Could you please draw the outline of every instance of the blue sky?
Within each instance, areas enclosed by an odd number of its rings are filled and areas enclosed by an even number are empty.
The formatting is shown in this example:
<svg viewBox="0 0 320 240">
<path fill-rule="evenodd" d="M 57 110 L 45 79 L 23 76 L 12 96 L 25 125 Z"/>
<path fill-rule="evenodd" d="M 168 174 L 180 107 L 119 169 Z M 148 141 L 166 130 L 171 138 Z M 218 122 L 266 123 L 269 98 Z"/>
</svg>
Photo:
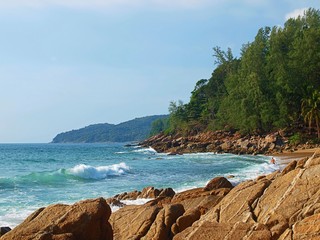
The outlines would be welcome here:
<svg viewBox="0 0 320 240">
<path fill-rule="evenodd" d="M 310 7 L 320 9 L 320 0 L 182 0 L 18 0 L 0 1 L 0 114 L 1 118 L 0 131 L 0 143 L 31 142 L 50 142 L 57 133 L 96 123 L 118 123 L 138 117 L 167 113 L 169 102 L 173 100 L 188 101 L 196 82 L 203 78 L 209 78 L 214 68 L 213 47 L 219 46 L 223 49 L 231 47 L 235 55 L 239 54 L 242 44 L 252 41 L 260 27 L 277 25 L 281 27 L 289 16 L 293 17 L 300 13 L 302 9 Z"/>
</svg>

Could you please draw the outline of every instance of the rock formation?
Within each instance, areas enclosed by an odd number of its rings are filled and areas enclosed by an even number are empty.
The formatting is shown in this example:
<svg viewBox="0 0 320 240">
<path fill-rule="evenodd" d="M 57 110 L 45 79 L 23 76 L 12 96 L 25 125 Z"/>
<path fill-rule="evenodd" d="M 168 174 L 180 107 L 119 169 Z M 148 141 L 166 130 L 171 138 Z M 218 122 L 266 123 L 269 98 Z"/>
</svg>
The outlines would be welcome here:
<svg viewBox="0 0 320 240">
<path fill-rule="evenodd" d="M 141 206 L 126 206 L 111 214 L 110 222 L 114 231 L 114 239 L 143 239 L 147 240 L 152 239 L 172 239 L 174 235 L 184 230 L 200 218 L 201 214 L 205 214 L 210 209 L 221 201 L 225 195 L 229 192 L 231 188 L 221 188 L 210 190 L 204 190 L 204 188 L 198 188 L 171 195 L 169 190 L 164 190 L 160 192 L 168 192 L 168 195 L 164 196 L 160 196 Z M 230 182 L 228 185 L 232 186 Z M 149 187 L 148 189 L 154 189 Z"/>
<path fill-rule="evenodd" d="M 277 171 L 266 176 L 261 176 L 254 180 L 246 181 L 232 188 L 227 179 L 220 177 L 211 180 L 205 188 L 198 188 L 176 194 L 165 201 L 161 199 L 156 199 L 142 206 L 126 206 L 111 215 L 110 222 L 113 228 L 115 239 L 149 239 L 170 240 L 199 239 L 203 240 L 228 239 L 260 239 L 269 240 L 281 239 L 285 240 L 302 239 L 320 239 L 320 154 L 315 154 L 312 158 L 292 162 L 281 172 Z"/>
<path fill-rule="evenodd" d="M 316 154 L 304 164 L 298 162 L 296 168 L 292 168 L 290 172 L 287 168 L 286 174 L 276 173 L 250 181 L 245 182 L 240 184 L 231 190 L 229 194 L 220 201 L 221 202 L 211 209 L 189 228 L 174 236 L 174 240 L 185 239 L 275 239 L 320 239 L 319 223 L 320 221 L 320 155 Z"/>
<path fill-rule="evenodd" d="M 15 228 L 1 237 L 0 240 L 33 240 L 37 239 L 42 240 L 113 240 L 113 232 L 108 220 L 111 214 L 111 210 L 109 206 L 103 198 L 96 199 L 82 201 L 70 206 L 61 204 L 52 205 L 45 208 L 41 208 L 29 216 L 25 221 Z"/>
<path fill-rule="evenodd" d="M 271 133 L 267 135 L 242 135 L 238 132 L 226 131 L 217 131 L 215 132 L 209 131 L 207 132 L 203 132 L 196 135 L 180 136 L 182 135 L 168 135 L 160 134 L 152 137 L 139 144 L 144 147 L 150 146 L 158 152 L 165 152 L 171 155 L 175 155 L 184 153 L 205 152 L 230 153 L 239 154 L 270 154 L 280 152 L 287 150 L 293 150 L 297 147 L 302 148 L 318 147 L 310 144 L 306 145 L 294 146 L 289 144 L 288 137 L 293 133 L 286 133 L 282 131 Z"/>
</svg>

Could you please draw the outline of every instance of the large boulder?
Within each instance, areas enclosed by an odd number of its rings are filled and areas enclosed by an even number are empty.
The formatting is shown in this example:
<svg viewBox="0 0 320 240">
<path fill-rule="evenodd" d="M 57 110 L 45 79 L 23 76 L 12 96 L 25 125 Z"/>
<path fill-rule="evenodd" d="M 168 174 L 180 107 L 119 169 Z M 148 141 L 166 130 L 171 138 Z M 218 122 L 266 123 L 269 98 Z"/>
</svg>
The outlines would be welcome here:
<svg viewBox="0 0 320 240">
<path fill-rule="evenodd" d="M 177 218 L 181 216 L 184 212 L 184 207 L 180 204 L 173 204 L 169 205 L 166 205 L 158 214 L 155 220 L 151 226 L 148 232 L 141 240 L 148 240 L 153 239 L 151 240 L 166 239 L 172 239 L 173 235 L 171 231 L 171 229 L 172 225 L 176 222 Z"/>
<path fill-rule="evenodd" d="M 223 188 L 210 191 L 204 191 L 203 188 L 195 188 L 197 189 L 193 189 L 178 193 L 173 197 L 171 203 L 179 203 L 183 205 L 186 211 L 190 209 L 201 208 L 201 212 L 204 213 L 213 207 L 217 205 L 230 190 L 229 188 Z"/>
<path fill-rule="evenodd" d="M 209 183 L 205 186 L 204 191 L 208 191 L 221 188 L 230 188 L 234 187 L 232 185 L 226 178 L 222 177 L 216 177 L 209 181 Z"/>
<path fill-rule="evenodd" d="M 172 233 L 175 235 L 180 232 L 184 230 L 190 226 L 201 217 L 201 212 L 199 208 L 194 208 L 196 209 L 191 209 L 187 211 L 181 216 L 177 219 L 176 223 L 172 226 Z"/>
<path fill-rule="evenodd" d="M 1 237 L 1 240 L 35 240 L 33 239 L 45 240 L 113 240 L 113 232 L 108 220 L 111 214 L 111 210 L 109 206 L 103 198 L 97 198 L 99 199 L 94 199 L 82 201 L 70 206 L 70 205 L 57 204 L 48 206 L 48 207 L 39 209 L 29 216 L 25 221 L 15 228 Z"/>
<path fill-rule="evenodd" d="M 111 225 L 114 232 L 114 238 L 118 240 L 139 239 L 147 234 L 151 226 L 155 220 L 158 214 L 162 208 L 155 205 L 153 206 L 147 206 L 144 205 L 140 206 L 126 206 L 113 213 L 112 214 L 110 220 Z"/>
</svg>

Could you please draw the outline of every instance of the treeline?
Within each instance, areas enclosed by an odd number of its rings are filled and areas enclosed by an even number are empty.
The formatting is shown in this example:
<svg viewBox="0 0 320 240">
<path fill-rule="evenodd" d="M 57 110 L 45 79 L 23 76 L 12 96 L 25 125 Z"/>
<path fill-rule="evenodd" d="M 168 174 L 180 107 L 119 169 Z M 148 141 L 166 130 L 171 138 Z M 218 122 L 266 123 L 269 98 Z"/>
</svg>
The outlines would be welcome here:
<svg viewBox="0 0 320 240">
<path fill-rule="evenodd" d="M 185 104 L 181 102 L 171 102 L 169 107 L 170 117 L 165 120 L 159 120 L 153 124 L 153 133 L 164 131 L 168 133 L 195 133 L 207 130 L 230 129 L 238 130 L 244 133 L 263 133 L 273 130 L 301 124 L 316 128 L 320 138 L 319 126 L 320 122 L 320 11 L 315 9 L 308 9 L 304 15 L 294 19 L 287 20 L 283 27 L 267 27 L 259 29 L 254 41 L 243 45 L 240 57 L 236 59 L 229 48 L 226 52 L 217 47 L 213 48 L 216 66 L 210 79 L 200 79 L 191 94 L 189 103 Z"/>
</svg>

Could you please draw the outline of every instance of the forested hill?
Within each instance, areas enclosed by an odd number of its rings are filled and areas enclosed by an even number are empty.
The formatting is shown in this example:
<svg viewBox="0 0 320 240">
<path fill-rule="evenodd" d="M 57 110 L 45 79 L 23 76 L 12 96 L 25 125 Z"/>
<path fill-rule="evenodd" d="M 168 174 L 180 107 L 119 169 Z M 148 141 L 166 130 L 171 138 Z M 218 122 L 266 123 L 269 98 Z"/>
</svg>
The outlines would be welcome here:
<svg viewBox="0 0 320 240">
<path fill-rule="evenodd" d="M 167 115 L 155 115 L 146 117 L 138 118 L 125 122 L 116 125 L 107 123 L 90 125 L 86 127 L 76 130 L 74 130 L 58 134 L 52 141 L 52 143 L 87 143 L 110 142 L 120 142 L 139 141 L 144 139 L 148 137 L 150 133 L 152 123 L 158 119 L 162 119 L 167 117 Z"/>
<path fill-rule="evenodd" d="M 170 119 L 163 123 L 166 127 L 159 130 L 171 135 L 176 133 L 187 135 L 213 130 L 235 130 L 247 134 L 261 134 L 288 128 L 300 129 L 308 127 L 309 135 L 319 141 L 320 137 L 320 11 L 315 9 L 308 9 L 303 16 L 288 19 L 283 26 L 265 27 L 258 30 L 254 41 L 243 45 L 239 59 L 233 56 L 231 49 L 224 51 L 217 47 L 213 48 L 216 66 L 210 78 L 199 80 L 191 94 L 189 103 L 171 102 L 169 107 Z"/>
</svg>

